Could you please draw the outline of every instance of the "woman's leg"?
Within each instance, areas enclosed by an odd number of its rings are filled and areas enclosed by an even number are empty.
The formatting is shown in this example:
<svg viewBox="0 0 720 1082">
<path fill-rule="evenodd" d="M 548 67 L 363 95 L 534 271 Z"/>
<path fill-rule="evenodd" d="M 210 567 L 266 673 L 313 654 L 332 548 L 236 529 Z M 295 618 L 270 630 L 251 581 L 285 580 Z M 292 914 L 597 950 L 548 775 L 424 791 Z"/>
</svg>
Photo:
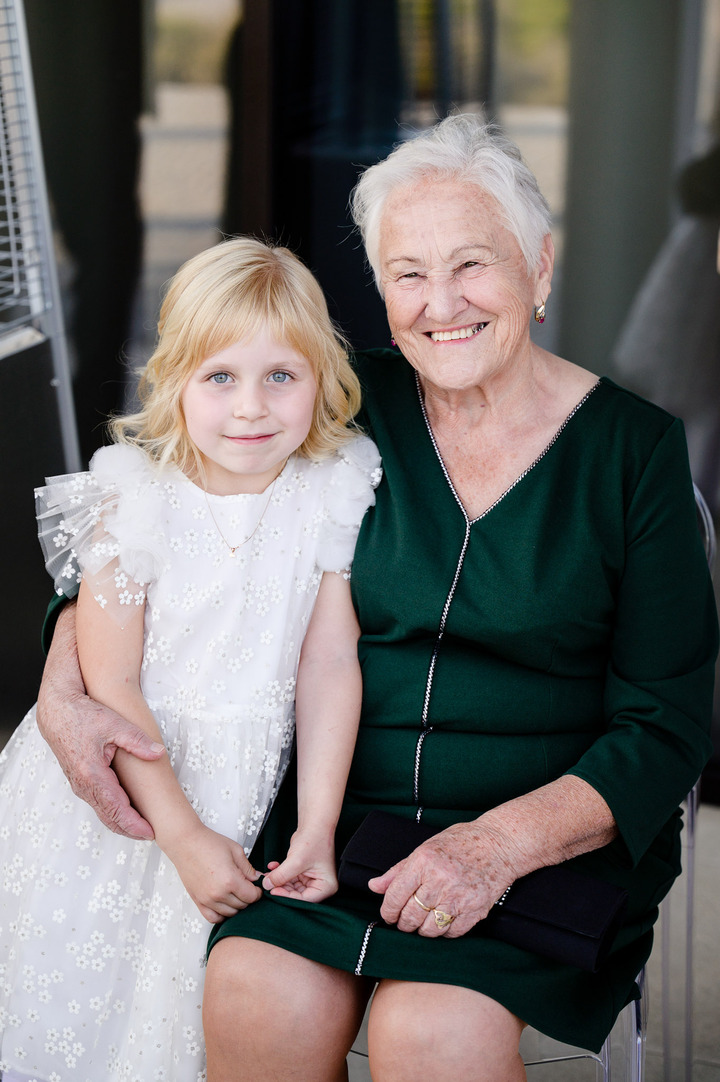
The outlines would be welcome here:
<svg viewBox="0 0 720 1082">
<path fill-rule="evenodd" d="M 525 1082 L 526 1074 L 518 1049 L 524 1023 L 498 1003 L 479 993 L 462 987 L 385 980 L 381 982 L 375 994 L 370 1012 L 368 1034 L 372 1082 L 455 1082 Z"/>
<path fill-rule="evenodd" d="M 235 937 L 222 938 L 210 952 L 206 977 L 203 1014 L 208 1063 L 207 1082 L 244 1082 L 248 1080 L 268 1082 L 343 1082 L 347 1077 L 345 1060 L 361 1024 L 367 1001 L 372 991 L 372 983 L 345 972 L 327 967 L 266 943 Z"/>
</svg>

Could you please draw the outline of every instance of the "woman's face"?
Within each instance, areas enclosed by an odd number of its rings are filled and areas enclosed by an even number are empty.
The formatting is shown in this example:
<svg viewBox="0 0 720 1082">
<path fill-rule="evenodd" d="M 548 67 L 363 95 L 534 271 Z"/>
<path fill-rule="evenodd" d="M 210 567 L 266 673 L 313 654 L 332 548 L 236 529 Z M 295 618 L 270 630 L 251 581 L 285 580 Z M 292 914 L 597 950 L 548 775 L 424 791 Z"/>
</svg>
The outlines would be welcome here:
<svg viewBox="0 0 720 1082">
<path fill-rule="evenodd" d="M 481 387 L 526 360 L 530 349 L 529 324 L 533 306 L 548 299 L 554 254 L 550 237 L 546 238 L 536 271 L 530 277 L 518 242 L 504 225 L 497 203 L 471 182 L 427 179 L 394 191 L 385 205 L 380 227 L 380 251 L 381 277 L 391 333 L 402 351 L 424 381 L 445 392 Z"/>
</svg>

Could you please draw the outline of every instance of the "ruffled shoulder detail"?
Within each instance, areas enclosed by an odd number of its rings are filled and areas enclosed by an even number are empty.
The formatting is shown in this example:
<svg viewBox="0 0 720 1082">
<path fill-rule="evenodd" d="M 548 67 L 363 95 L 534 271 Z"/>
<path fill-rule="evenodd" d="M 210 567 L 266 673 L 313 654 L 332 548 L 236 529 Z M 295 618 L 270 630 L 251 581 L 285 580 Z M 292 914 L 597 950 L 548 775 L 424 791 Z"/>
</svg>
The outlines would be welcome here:
<svg viewBox="0 0 720 1082">
<path fill-rule="evenodd" d="M 53 579 L 57 593 L 71 597 L 76 594 L 83 574 L 105 584 L 112 579 L 112 587 L 120 604 L 141 604 L 145 598 L 144 586 L 155 580 L 167 561 L 167 554 L 159 522 L 159 475 L 146 455 L 137 448 L 126 445 L 114 445 L 97 450 L 86 472 L 47 478 L 45 486 L 35 490 L 39 537 L 47 569 Z M 97 598 L 104 607 L 108 600 L 104 595 Z"/>
<path fill-rule="evenodd" d="M 318 547 L 317 560 L 319 568 L 323 571 L 349 572 L 360 525 L 367 509 L 375 503 L 375 490 L 382 478 L 381 457 L 374 442 L 366 436 L 359 436 L 339 450 L 330 465 L 330 478 L 326 493 L 324 523 Z"/>
</svg>

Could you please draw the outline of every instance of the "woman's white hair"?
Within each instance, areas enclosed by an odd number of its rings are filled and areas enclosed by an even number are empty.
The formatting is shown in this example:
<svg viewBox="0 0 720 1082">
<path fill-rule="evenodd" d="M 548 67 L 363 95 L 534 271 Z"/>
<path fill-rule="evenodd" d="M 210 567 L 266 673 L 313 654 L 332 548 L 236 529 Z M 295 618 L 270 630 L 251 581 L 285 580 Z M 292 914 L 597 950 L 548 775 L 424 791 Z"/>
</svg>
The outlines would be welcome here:
<svg viewBox="0 0 720 1082">
<path fill-rule="evenodd" d="M 448 117 L 426 132 L 398 145 L 385 159 L 370 167 L 362 174 L 351 196 L 350 204 L 353 219 L 360 231 L 369 263 L 381 292 L 379 253 L 382 214 L 388 197 L 397 189 L 428 178 L 455 179 L 472 183 L 496 201 L 507 227 L 516 239 L 526 260 L 529 274 L 537 267 L 544 237 L 550 230 L 551 217 L 548 205 L 538 186 L 536 178 L 524 161 L 518 148 L 497 125 L 486 123 L 476 114 L 461 114 Z"/>
</svg>

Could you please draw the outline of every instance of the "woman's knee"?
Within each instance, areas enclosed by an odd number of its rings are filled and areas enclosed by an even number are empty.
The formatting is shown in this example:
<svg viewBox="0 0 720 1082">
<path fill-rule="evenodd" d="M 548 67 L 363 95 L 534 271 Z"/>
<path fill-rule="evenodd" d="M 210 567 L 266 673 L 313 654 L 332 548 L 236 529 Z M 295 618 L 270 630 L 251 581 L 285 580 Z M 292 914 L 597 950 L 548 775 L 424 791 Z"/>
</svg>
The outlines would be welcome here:
<svg viewBox="0 0 720 1082">
<path fill-rule="evenodd" d="M 435 985 L 411 982 L 382 981 L 378 989 L 371 1008 L 368 1031 L 371 1071 L 374 1082 L 411 1082 L 432 1077 L 439 1082 L 445 1079 L 478 1082 L 522 1082 L 526 1077 L 519 1051 L 519 1043 L 524 1023 L 496 1001 L 469 989 L 446 985 Z"/>
</svg>

